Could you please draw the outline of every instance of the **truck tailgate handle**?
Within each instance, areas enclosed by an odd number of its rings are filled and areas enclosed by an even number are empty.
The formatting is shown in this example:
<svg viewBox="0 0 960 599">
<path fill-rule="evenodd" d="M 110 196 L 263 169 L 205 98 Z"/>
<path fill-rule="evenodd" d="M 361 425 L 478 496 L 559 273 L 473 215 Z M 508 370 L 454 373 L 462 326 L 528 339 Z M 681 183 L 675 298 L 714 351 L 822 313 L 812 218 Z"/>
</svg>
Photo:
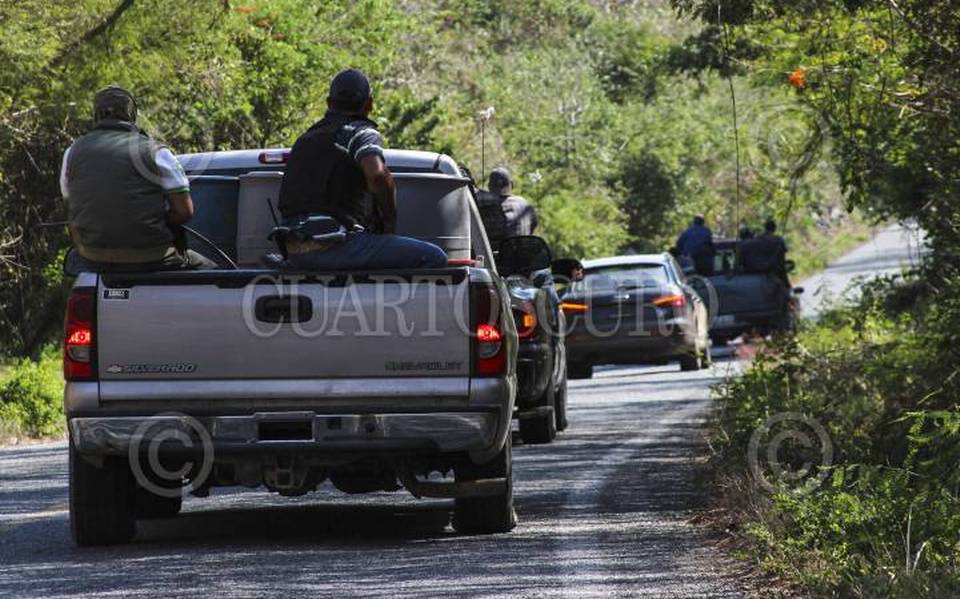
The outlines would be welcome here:
<svg viewBox="0 0 960 599">
<path fill-rule="evenodd" d="M 298 295 L 293 296 L 287 295 L 274 295 L 257 298 L 255 305 L 255 315 L 258 321 L 269 323 L 302 323 L 311 320 L 313 315 L 313 308 L 311 300 L 307 297 Z"/>
</svg>

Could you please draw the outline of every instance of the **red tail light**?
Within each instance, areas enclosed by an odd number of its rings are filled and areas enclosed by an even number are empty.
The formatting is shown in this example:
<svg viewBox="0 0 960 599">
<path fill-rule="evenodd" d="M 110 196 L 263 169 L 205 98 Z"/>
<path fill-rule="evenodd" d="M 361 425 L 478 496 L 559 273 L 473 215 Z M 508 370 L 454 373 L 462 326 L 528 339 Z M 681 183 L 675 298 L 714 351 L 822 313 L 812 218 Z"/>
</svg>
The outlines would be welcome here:
<svg viewBox="0 0 960 599">
<path fill-rule="evenodd" d="M 471 288 L 472 294 L 471 298 L 474 322 L 474 336 L 475 372 L 480 375 L 500 375 L 506 372 L 507 363 L 503 340 L 503 333 L 500 325 L 499 302 L 496 290 L 493 286 L 483 285 L 476 285 Z"/>
<path fill-rule="evenodd" d="M 686 302 L 685 296 L 681 294 L 670 294 L 655 299 L 651 302 L 656 306 L 661 307 L 667 307 L 682 308 Z"/>
<path fill-rule="evenodd" d="M 93 288 L 79 288 L 73 290 L 68 300 L 65 323 L 63 366 L 64 378 L 69 381 L 96 380 L 95 347 L 95 294 Z"/>
<path fill-rule="evenodd" d="M 528 338 L 532 336 L 536 333 L 538 322 L 535 305 L 531 302 L 524 302 L 521 306 L 513 308 L 513 314 L 516 325 L 519 338 Z"/>
<path fill-rule="evenodd" d="M 448 266 L 453 267 L 459 267 L 464 266 L 471 267 L 475 267 L 477 264 L 476 260 L 472 259 L 448 259 Z"/>
</svg>

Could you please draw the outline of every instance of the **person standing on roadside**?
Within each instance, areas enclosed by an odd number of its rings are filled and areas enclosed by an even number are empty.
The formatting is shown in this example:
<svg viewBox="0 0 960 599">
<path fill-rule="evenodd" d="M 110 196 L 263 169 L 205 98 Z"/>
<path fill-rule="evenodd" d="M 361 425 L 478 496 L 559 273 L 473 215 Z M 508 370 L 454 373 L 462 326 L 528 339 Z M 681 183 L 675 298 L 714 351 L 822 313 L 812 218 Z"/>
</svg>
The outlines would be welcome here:
<svg viewBox="0 0 960 599">
<path fill-rule="evenodd" d="M 679 255 L 688 257 L 693 263 L 697 273 L 703 276 L 710 276 L 714 274 L 714 260 L 715 252 L 712 232 L 705 224 L 705 218 L 701 215 L 696 215 L 691 224 L 679 237 L 676 243 L 676 249 Z"/>
</svg>

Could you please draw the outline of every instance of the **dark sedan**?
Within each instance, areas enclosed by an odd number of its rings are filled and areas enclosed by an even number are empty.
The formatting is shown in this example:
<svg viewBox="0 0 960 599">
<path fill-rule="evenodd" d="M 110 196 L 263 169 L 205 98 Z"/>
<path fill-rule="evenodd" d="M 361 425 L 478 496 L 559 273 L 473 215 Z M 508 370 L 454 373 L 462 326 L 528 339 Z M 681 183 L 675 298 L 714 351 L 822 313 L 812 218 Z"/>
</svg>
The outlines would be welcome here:
<svg viewBox="0 0 960 599">
<path fill-rule="evenodd" d="M 591 378 L 594 365 L 660 363 L 677 360 L 684 371 L 695 370 L 708 366 L 710 362 L 708 331 L 709 323 L 707 307 L 697 292 L 691 287 L 676 261 L 670 254 L 624 256 L 585 261 L 583 279 L 572 284 L 564 291 L 563 306 L 569 322 L 566 343 L 569 378 Z"/>
</svg>

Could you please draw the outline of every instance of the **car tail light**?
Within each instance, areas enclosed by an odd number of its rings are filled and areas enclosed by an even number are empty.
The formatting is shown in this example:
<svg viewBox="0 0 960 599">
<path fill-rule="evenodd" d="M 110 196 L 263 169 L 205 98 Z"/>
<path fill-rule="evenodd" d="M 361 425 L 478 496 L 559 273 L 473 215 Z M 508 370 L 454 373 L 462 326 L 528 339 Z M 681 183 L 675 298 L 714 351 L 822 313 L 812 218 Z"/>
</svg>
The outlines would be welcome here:
<svg viewBox="0 0 960 599">
<path fill-rule="evenodd" d="M 79 288 L 73 290 L 68 300 L 65 322 L 63 364 L 64 378 L 69 381 L 96 380 L 95 345 L 95 299 L 94 288 Z"/>
<path fill-rule="evenodd" d="M 651 302 L 656 306 L 661 307 L 667 307 L 682 308 L 686 302 L 685 296 L 681 294 L 668 294 L 655 299 Z"/>
<path fill-rule="evenodd" d="M 565 314 L 570 315 L 579 314 L 583 314 L 588 311 L 588 307 L 586 304 L 567 302 L 561 303 L 561 308 Z"/>
<path fill-rule="evenodd" d="M 505 373 L 507 367 L 506 352 L 503 341 L 503 333 L 500 322 L 499 301 L 495 287 L 487 285 L 473 285 L 471 289 L 471 301 L 473 312 L 473 319 L 475 366 L 475 373 L 481 375 L 500 375 Z"/>
<path fill-rule="evenodd" d="M 536 333 L 538 322 L 535 305 L 531 302 L 525 302 L 519 306 L 513 308 L 513 314 L 516 325 L 519 338 L 523 339 L 531 337 Z"/>
<path fill-rule="evenodd" d="M 290 153 L 289 151 L 271 150 L 273 151 L 264 151 L 259 154 L 259 162 L 262 164 L 285 164 L 288 160 Z"/>
<path fill-rule="evenodd" d="M 448 266 L 453 267 L 462 267 L 460 266 L 474 267 L 477 265 L 477 261 L 473 259 L 452 259 L 448 259 Z"/>
</svg>

